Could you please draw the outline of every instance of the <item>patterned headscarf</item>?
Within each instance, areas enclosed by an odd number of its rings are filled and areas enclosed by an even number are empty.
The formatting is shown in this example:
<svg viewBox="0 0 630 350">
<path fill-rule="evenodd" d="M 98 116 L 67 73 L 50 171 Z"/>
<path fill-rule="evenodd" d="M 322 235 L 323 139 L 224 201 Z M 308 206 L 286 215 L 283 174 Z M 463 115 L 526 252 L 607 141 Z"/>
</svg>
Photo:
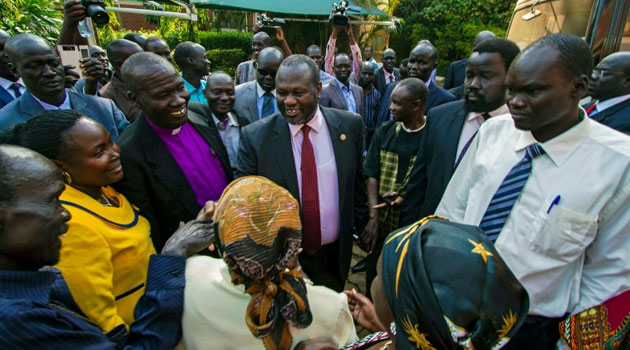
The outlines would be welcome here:
<svg viewBox="0 0 630 350">
<path fill-rule="evenodd" d="M 454 223 L 435 217 L 429 217 L 390 234 L 384 243 L 382 263 L 383 279 L 388 302 L 395 317 L 397 349 L 498 349 L 505 345 L 520 327 L 528 313 L 529 301 L 526 291 L 507 267 L 485 234 L 478 227 Z"/>
<path fill-rule="evenodd" d="M 301 244 L 301 223 L 298 203 L 288 191 L 262 176 L 247 176 L 233 181 L 224 191 L 215 210 L 214 219 L 217 226 L 217 246 L 229 268 L 233 285 L 245 285 L 245 292 L 252 296 L 247 308 L 246 322 L 250 330 L 255 337 L 263 340 L 266 349 L 290 349 L 292 338 L 289 329 L 289 324 L 297 328 L 305 328 L 311 324 L 312 318 L 308 303 L 305 284 L 299 272 L 288 268 L 296 258 Z"/>
</svg>

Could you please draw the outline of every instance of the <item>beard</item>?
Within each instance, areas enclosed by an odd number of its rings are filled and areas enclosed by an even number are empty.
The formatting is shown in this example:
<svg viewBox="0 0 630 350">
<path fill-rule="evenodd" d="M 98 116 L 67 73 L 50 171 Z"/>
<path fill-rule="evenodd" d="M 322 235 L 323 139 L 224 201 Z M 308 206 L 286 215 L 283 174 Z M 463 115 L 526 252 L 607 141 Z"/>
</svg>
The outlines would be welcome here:
<svg viewBox="0 0 630 350">
<path fill-rule="evenodd" d="M 477 94 L 473 92 L 466 92 L 464 96 L 464 110 L 467 112 L 483 113 L 487 113 L 497 109 L 505 103 L 505 99 L 504 95 L 492 101 L 487 101 L 485 96 Z M 469 101 L 466 97 L 470 94 L 474 95 L 480 100 L 476 101 Z"/>
</svg>

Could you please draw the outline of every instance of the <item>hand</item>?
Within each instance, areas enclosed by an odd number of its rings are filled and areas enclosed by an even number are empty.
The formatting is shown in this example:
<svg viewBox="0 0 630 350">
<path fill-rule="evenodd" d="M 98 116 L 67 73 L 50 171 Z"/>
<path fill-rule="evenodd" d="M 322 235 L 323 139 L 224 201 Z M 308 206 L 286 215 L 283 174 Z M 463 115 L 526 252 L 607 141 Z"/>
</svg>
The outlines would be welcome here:
<svg viewBox="0 0 630 350">
<path fill-rule="evenodd" d="M 354 320 L 360 325 L 371 332 L 386 331 L 385 327 L 381 323 L 376 314 L 375 308 L 371 301 L 368 298 L 352 289 L 352 291 L 344 291 L 348 299 L 348 305 Z"/>
<path fill-rule="evenodd" d="M 385 193 L 382 197 L 385 198 L 391 198 L 396 196 L 395 200 L 391 201 L 389 204 L 385 202 L 377 204 L 371 208 L 378 209 L 385 208 L 389 206 L 390 207 L 396 207 L 402 205 L 404 198 L 401 196 L 397 196 L 397 192 L 393 191 Z"/>
<path fill-rule="evenodd" d="M 80 78 L 80 75 L 75 71 L 74 70 L 76 67 L 72 65 L 64 65 L 65 79 L 65 87 L 68 88 L 72 88 L 75 84 Z"/>
<path fill-rule="evenodd" d="M 337 348 L 332 342 L 324 340 L 316 339 L 312 339 L 299 342 L 294 349 L 297 350 L 337 350 Z"/>
<path fill-rule="evenodd" d="M 285 41 L 285 36 L 283 31 L 281 27 L 279 26 L 275 26 L 275 27 L 277 31 L 276 35 L 276 39 L 279 41 Z"/>
<path fill-rule="evenodd" d="M 71 27 L 76 27 L 80 21 L 86 18 L 86 8 L 82 5 L 80 0 L 69 0 L 64 3 L 64 18 L 63 23 Z"/>
<path fill-rule="evenodd" d="M 214 235 L 213 222 L 211 218 L 207 217 L 199 220 L 192 220 L 184 224 L 182 222 L 177 230 L 168 240 L 162 250 L 162 254 L 188 257 L 209 247 L 214 242 Z"/>
<path fill-rule="evenodd" d="M 213 201 L 207 201 L 204 206 L 200 211 L 195 219 L 199 220 L 207 217 L 212 218 L 214 214 L 214 212 L 216 208 L 217 202 Z"/>
<path fill-rule="evenodd" d="M 331 37 L 336 39 L 337 38 L 339 33 L 344 29 L 336 26 L 332 24 L 331 23 L 332 29 Z"/>
<path fill-rule="evenodd" d="M 85 79 L 95 81 L 100 79 L 104 76 L 105 72 L 105 68 L 103 64 L 98 59 L 89 57 L 87 58 L 82 58 L 80 61 L 80 68 Z"/>
<path fill-rule="evenodd" d="M 354 35 L 353 37 L 353 32 L 352 27 L 351 20 L 348 16 L 348 25 L 345 30 L 349 38 L 350 44 L 354 44 L 355 42 Z"/>
<path fill-rule="evenodd" d="M 366 225 L 363 230 L 359 238 L 359 247 L 363 250 L 369 254 L 371 254 L 376 244 L 378 235 L 378 216 L 374 217 L 376 218 L 371 218 Z"/>
</svg>

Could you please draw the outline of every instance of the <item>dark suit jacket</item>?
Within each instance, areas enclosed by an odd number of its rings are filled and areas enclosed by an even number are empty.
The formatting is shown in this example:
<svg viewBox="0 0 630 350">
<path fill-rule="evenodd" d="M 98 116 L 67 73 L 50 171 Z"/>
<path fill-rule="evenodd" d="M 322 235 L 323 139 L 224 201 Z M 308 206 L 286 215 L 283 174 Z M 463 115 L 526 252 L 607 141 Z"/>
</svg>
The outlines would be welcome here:
<svg viewBox="0 0 630 350">
<path fill-rule="evenodd" d="M 448 90 L 448 92 L 454 95 L 457 100 L 462 99 L 463 99 L 464 95 L 464 84 L 457 86 Z"/>
<path fill-rule="evenodd" d="M 188 110 L 193 112 L 205 118 L 210 121 L 212 117 L 212 112 L 209 106 L 205 104 L 197 102 L 188 102 Z M 231 112 L 236 118 L 238 122 L 240 127 L 250 124 L 250 121 L 244 118 L 239 115 L 233 109 Z M 215 127 L 216 130 L 216 124 Z"/>
<path fill-rule="evenodd" d="M 593 115 L 591 119 L 601 123 L 625 134 L 630 134 L 630 99 L 621 102 Z M 582 106 L 585 110 L 594 103 L 589 103 Z"/>
<path fill-rule="evenodd" d="M 467 59 L 463 59 L 456 61 L 452 62 L 448 67 L 443 88 L 447 90 L 454 88 L 463 84 L 465 77 L 465 71 L 467 63 Z"/>
<path fill-rule="evenodd" d="M 258 116 L 257 101 L 257 82 L 255 80 L 236 86 L 235 91 L 235 102 L 233 109 L 237 114 L 251 123 L 259 120 Z"/>
<path fill-rule="evenodd" d="M 424 128 L 425 135 L 420 146 L 414 167 L 408 184 L 407 193 L 402 205 L 399 225 L 402 227 L 412 223 L 426 216 L 434 213 L 454 172 L 454 165 L 456 160 L 458 143 L 467 113 L 463 110 L 464 100 L 458 100 L 433 108 L 428 112 L 426 124 Z"/>
<path fill-rule="evenodd" d="M 373 84 L 377 91 L 378 91 L 382 96 L 385 91 L 387 87 L 388 83 L 386 81 L 385 77 L 384 68 L 382 67 L 375 72 L 374 76 L 374 80 Z M 401 80 L 400 74 L 398 68 L 394 68 L 394 72 L 393 73 L 395 77 L 395 81 L 397 81 Z"/>
<path fill-rule="evenodd" d="M 363 123 L 361 119 L 355 114 L 345 111 L 321 107 L 321 109 L 329 129 L 335 155 L 338 177 L 339 203 L 339 211 L 340 275 L 345 282 L 348 273 L 352 251 L 352 238 L 353 224 L 360 233 L 367 219 L 367 200 L 362 167 Z M 258 175 L 266 177 L 285 188 L 299 201 L 299 189 L 292 150 L 290 133 L 288 123 L 280 113 L 276 114 L 244 127 L 241 131 L 237 176 Z"/>
<path fill-rule="evenodd" d="M 1 87 L 0 88 L 0 109 L 2 108 L 14 100 L 14 97 L 8 91 Z"/>
<path fill-rule="evenodd" d="M 147 122 L 143 115 L 127 129 L 118 142 L 121 149 L 121 160 L 124 173 L 124 179 L 113 186 L 126 196 L 130 202 L 138 207 L 141 214 L 151 223 L 151 236 L 156 249 L 159 253 L 166 241 L 178 227 L 180 221 L 188 221 L 195 218 L 201 208 L 191 187 L 182 171 L 159 137 Z M 213 123 L 208 123 L 208 119 L 188 110 L 188 119 L 197 132 L 202 136 L 219 158 L 230 182 L 233 178 L 227 152 Z"/>
<path fill-rule="evenodd" d="M 113 139 L 116 140 L 123 129 L 127 127 L 129 123 L 121 112 L 111 100 L 103 98 L 79 93 L 67 89 L 72 110 L 73 109 L 98 122 L 111 134 Z M 13 101 L 0 110 L 0 130 L 4 130 L 16 124 L 25 122 L 45 110 L 34 98 L 27 89 L 20 98 Z"/>
<path fill-rule="evenodd" d="M 455 100 L 455 98 L 452 94 L 436 85 L 434 82 L 430 82 L 429 87 L 429 95 L 425 104 L 425 114 L 432 108 Z M 391 94 L 393 90 L 399 82 L 397 81 L 388 85 L 385 93 L 381 98 L 381 104 L 378 115 L 377 127 L 390 119 L 390 115 L 389 108 L 391 104 Z"/>
<path fill-rule="evenodd" d="M 347 104 L 343 94 L 337 83 L 336 79 L 323 87 L 319 104 L 324 107 L 334 108 L 347 111 Z M 359 86 L 353 83 L 350 83 L 350 87 L 357 107 L 357 113 L 363 116 L 363 89 Z"/>
</svg>

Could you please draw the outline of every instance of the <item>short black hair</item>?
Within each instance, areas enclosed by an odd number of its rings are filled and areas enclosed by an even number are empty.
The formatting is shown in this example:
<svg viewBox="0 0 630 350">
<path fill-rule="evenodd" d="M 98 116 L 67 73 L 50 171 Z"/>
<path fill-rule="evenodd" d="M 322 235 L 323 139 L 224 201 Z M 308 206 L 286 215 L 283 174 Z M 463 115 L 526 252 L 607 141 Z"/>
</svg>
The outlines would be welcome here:
<svg viewBox="0 0 630 350">
<path fill-rule="evenodd" d="M 423 81 L 417 78 L 408 78 L 404 79 L 398 83 L 397 87 L 405 87 L 409 91 L 411 95 L 414 100 L 421 100 L 426 103 L 429 94 L 429 90 Z"/>
<path fill-rule="evenodd" d="M 131 32 L 124 35 L 123 39 L 131 41 L 137 43 L 142 48 L 147 39 L 143 35 L 139 33 L 135 33 Z"/>
<path fill-rule="evenodd" d="M 185 41 L 178 44 L 175 49 L 173 54 L 173 58 L 177 65 L 182 68 L 188 65 L 187 58 L 192 55 L 196 47 L 203 47 L 196 43 L 189 41 Z"/>
<path fill-rule="evenodd" d="M 135 93 L 137 92 L 134 79 L 141 67 L 152 65 L 162 65 L 166 67 L 169 67 L 175 71 L 174 67 L 172 65 L 168 60 L 161 56 L 151 52 L 140 52 L 129 57 L 123 64 L 121 68 L 122 79 L 129 90 Z"/>
<path fill-rule="evenodd" d="M 77 124 L 78 120 L 84 117 L 81 113 L 73 110 L 48 110 L 40 113 L 26 122 L 27 123 L 18 124 L 0 134 L 0 143 L 21 146 L 32 150 L 40 154 L 49 159 L 59 159 L 59 157 L 67 148 L 67 142 L 65 135 L 67 131 Z"/>
<path fill-rule="evenodd" d="M 583 39 L 573 34 L 558 33 L 547 35 L 537 40 L 524 49 L 523 53 L 527 52 L 534 49 L 545 47 L 551 47 L 555 49 L 560 53 L 561 65 L 564 70 L 576 78 L 585 75 L 590 78 L 593 67 L 593 62 L 591 49 Z"/>
<path fill-rule="evenodd" d="M 302 54 L 294 54 L 284 59 L 279 68 L 280 71 L 283 67 L 287 67 L 298 66 L 303 64 L 307 66 L 310 71 L 313 78 L 312 82 L 315 85 L 319 84 L 320 80 L 319 69 L 313 60 L 307 56 Z"/>
<path fill-rule="evenodd" d="M 490 38 L 482 41 L 473 48 L 473 52 L 476 52 L 480 54 L 485 53 L 498 53 L 504 61 L 506 71 L 508 70 L 511 64 L 514 59 L 520 52 L 520 48 L 513 41 L 503 38 Z"/>
<path fill-rule="evenodd" d="M 334 56 L 333 65 L 335 65 L 338 59 L 338 57 L 343 56 L 347 57 L 348 59 L 349 60 L 350 60 L 350 56 L 347 54 L 343 52 L 341 52 L 339 53 Z"/>
<path fill-rule="evenodd" d="M 162 41 L 165 43 L 167 42 L 163 39 L 159 37 L 155 36 L 150 36 L 152 37 L 147 38 L 143 45 L 143 50 L 146 51 L 148 50 L 149 43 L 150 44 L 154 42 Z"/>
<path fill-rule="evenodd" d="M 106 48 L 107 55 L 109 60 L 119 62 L 118 52 L 123 48 L 129 46 L 136 46 L 138 49 L 143 50 L 136 42 L 126 39 L 115 39 L 108 44 Z"/>
</svg>

